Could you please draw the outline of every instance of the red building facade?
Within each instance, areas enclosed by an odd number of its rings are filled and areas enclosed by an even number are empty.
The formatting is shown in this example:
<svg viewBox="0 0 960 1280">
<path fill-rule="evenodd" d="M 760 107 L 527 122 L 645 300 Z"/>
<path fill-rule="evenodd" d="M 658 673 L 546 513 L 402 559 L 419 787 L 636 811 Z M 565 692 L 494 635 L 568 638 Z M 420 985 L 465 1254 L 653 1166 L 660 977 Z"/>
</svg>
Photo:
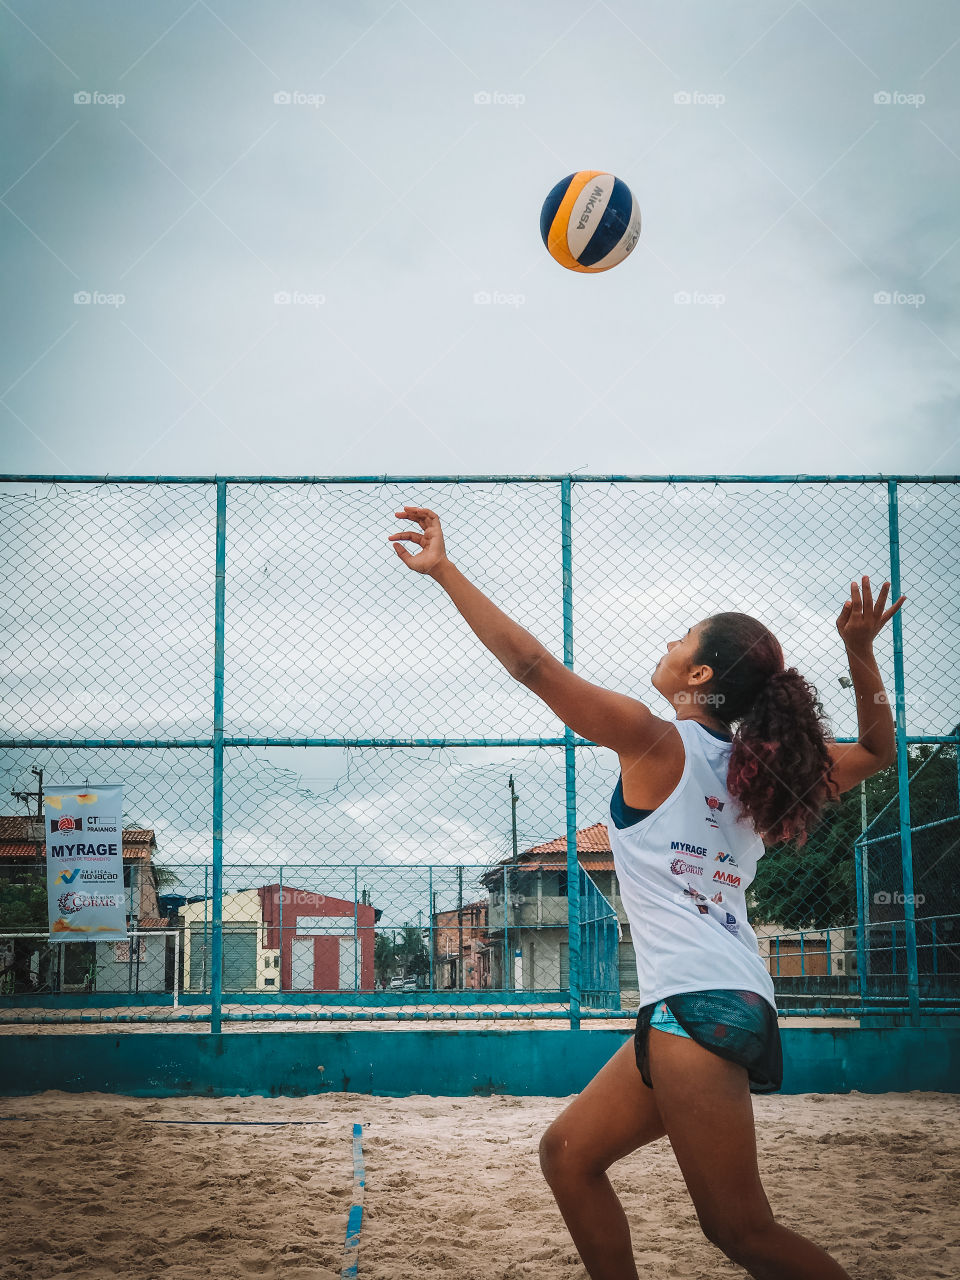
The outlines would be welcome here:
<svg viewBox="0 0 960 1280">
<path fill-rule="evenodd" d="M 372 906 L 278 884 L 259 887 L 264 929 L 263 947 L 280 951 L 280 989 L 286 991 L 334 991 L 355 990 L 372 991 L 374 987 L 375 910 Z"/>
</svg>

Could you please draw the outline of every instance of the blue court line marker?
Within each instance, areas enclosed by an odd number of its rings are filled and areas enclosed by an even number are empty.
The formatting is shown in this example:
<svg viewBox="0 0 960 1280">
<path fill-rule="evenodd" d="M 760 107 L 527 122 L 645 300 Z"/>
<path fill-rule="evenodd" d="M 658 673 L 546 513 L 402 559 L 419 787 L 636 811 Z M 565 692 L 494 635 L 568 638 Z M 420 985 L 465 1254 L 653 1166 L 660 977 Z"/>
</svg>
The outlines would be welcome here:
<svg viewBox="0 0 960 1280">
<path fill-rule="evenodd" d="M 349 1212 L 346 1233 L 344 1262 L 341 1272 L 341 1280 L 355 1280 L 358 1274 L 359 1246 L 359 1239 L 362 1222 L 363 1202 L 365 1179 L 361 1141 L 362 1127 L 359 1123 L 353 1125 L 354 1181 L 354 1202 Z"/>
<path fill-rule="evenodd" d="M 326 1124 L 328 1121 L 280 1120 L 253 1121 L 249 1120 L 188 1120 L 160 1119 L 141 1117 L 141 1122 L 148 1123 L 182 1125 L 210 1125 L 233 1126 L 239 1125 L 250 1126 L 277 1126 Z"/>
<path fill-rule="evenodd" d="M 137 1117 L 140 1122 L 148 1123 L 180 1125 L 259 1126 L 312 1125 L 321 1124 L 327 1124 L 327 1121 L 281 1120 L 256 1121 L 244 1120 L 184 1120 Z M 0 1121 L 30 1121 L 47 1119 L 51 1117 L 40 1115 L 34 1116 L 0 1116 Z M 79 1117 L 80 1121 L 86 1119 L 93 1122 L 102 1123 L 98 1118 L 86 1117 Z"/>
</svg>

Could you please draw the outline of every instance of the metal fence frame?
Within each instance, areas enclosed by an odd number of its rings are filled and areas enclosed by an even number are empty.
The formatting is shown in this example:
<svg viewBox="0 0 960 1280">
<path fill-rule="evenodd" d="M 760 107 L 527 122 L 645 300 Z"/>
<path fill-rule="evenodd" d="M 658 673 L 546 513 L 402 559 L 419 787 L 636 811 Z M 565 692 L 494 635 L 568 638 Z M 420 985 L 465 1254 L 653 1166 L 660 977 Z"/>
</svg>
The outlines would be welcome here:
<svg viewBox="0 0 960 1280">
<path fill-rule="evenodd" d="M 573 670 L 572 486 L 599 484 L 731 484 L 735 483 L 884 484 L 887 490 L 891 599 L 900 596 L 900 548 L 898 486 L 903 483 L 958 484 L 960 475 L 648 475 L 644 474 L 562 475 L 174 476 L 0 474 L 0 483 L 198 485 L 216 485 L 216 518 L 213 715 L 213 736 L 187 739 L 90 739 L 20 738 L 0 740 L 4 748 L 199 748 L 213 751 L 212 823 L 212 943 L 210 1032 L 220 1034 L 224 1021 L 240 1021 L 263 1015 L 224 1013 L 222 957 L 223 919 L 223 772 L 225 748 L 255 746 L 355 746 L 386 747 L 563 746 L 565 762 L 569 975 L 568 1010 L 564 1015 L 516 1010 L 529 1016 L 564 1016 L 575 1030 L 583 1018 L 611 1015 L 583 1008 L 583 937 L 576 812 L 576 748 L 595 745 L 566 727 L 562 738 L 522 738 L 489 740 L 484 738 L 391 738 L 227 737 L 224 732 L 224 695 L 227 501 L 229 485 L 286 484 L 374 485 L 391 484 L 557 484 L 560 497 L 563 663 Z M 892 618 L 900 843 L 905 913 L 904 923 L 907 964 L 907 999 L 905 1010 L 912 1025 L 919 1025 L 921 1008 L 915 919 L 907 746 L 918 743 L 960 743 L 959 730 L 944 736 L 906 734 L 902 617 L 898 611 Z M 869 1007 L 861 968 L 861 1003 L 859 1008 L 814 1006 L 804 1012 L 823 1014 L 891 1013 L 896 1001 Z M 866 832 L 855 843 L 857 863 L 858 933 L 864 935 L 860 867 Z M 384 1004 L 378 997 L 359 992 L 359 1004 Z M 937 1012 L 960 1012 L 960 1004 L 936 1005 Z"/>
</svg>

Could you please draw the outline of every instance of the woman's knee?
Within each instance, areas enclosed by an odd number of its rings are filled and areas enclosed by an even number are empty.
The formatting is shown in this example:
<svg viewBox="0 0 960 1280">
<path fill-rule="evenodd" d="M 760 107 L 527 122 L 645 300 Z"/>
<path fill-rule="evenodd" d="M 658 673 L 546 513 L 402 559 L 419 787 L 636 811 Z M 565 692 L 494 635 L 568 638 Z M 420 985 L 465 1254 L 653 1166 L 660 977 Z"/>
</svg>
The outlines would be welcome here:
<svg viewBox="0 0 960 1280">
<path fill-rule="evenodd" d="M 777 1228 L 772 1214 L 761 1212 L 751 1216 L 731 1214 L 719 1211 L 699 1215 L 702 1230 L 707 1239 L 719 1249 L 731 1260 L 746 1268 L 753 1259 L 765 1256 L 767 1239 L 770 1231 Z"/>
<path fill-rule="evenodd" d="M 559 1173 L 566 1149 L 566 1142 L 558 1125 L 554 1122 L 546 1129 L 541 1137 L 539 1145 L 539 1159 L 542 1172 L 548 1183 L 555 1179 Z"/>
<path fill-rule="evenodd" d="M 580 1150 L 569 1133 L 561 1122 L 554 1121 L 542 1135 L 539 1146 L 539 1156 L 541 1169 L 548 1184 L 572 1175 L 592 1173 L 596 1160 L 587 1152 Z"/>
</svg>

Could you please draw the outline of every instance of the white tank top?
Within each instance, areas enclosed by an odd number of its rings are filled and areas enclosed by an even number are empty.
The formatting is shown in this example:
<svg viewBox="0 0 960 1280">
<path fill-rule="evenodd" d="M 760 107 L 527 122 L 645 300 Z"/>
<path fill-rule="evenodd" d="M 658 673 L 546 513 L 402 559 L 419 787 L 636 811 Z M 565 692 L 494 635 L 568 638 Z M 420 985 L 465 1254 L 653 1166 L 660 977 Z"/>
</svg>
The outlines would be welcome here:
<svg viewBox="0 0 960 1280">
<path fill-rule="evenodd" d="M 736 823 L 740 807 L 725 787 L 732 742 L 718 737 L 694 719 L 676 720 L 685 754 L 682 777 L 670 796 L 646 817 L 618 830 L 611 809 L 608 827 L 621 898 L 630 926 L 636 957 L 641 1007 L 673 994 L 711 989 L 742 989 L 760 994 L 776 1009 L 773 982 L 746 917 L 745 894 L 754 878 L 765 845 L 750 822 Z"/>
</svg>

